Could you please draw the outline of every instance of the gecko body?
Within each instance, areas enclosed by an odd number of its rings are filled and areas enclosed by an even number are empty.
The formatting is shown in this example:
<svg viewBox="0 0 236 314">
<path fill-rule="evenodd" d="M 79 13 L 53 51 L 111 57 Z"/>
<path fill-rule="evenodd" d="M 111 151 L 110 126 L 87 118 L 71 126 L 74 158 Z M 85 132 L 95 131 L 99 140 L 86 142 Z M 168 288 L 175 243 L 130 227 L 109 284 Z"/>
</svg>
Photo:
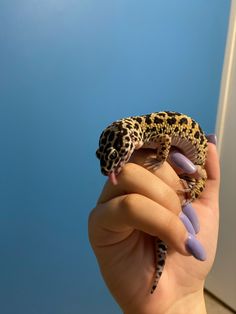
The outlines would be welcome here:
<svg viewBox="0 0 236 314">
<path fill-rule="evenodd" d="M 146 163 L 147 168 L 157 169 L 168 158 L 169 152 L 171 147 L 175 147 L 190 160 L 196 166 L 197 172 L 197 176 L 193 176 L 186 174 L 180 175 L 180 179 L 186 184 L 186 203 L 191 202 L 198 197 L 204 188 L 207 177 L 204 167 L 206 159 L 207 149 L 207 139 L 199 124 L 195 120 L 188 116 L 177 112 L 169 111 L 163 111 L 145 115 L 130 117 L 118 120 L 109 125 L 102 133 L 99 140 L 99 147 L 96 152 L 96 156 L 100 161 L 101 172 L 109 177 L 113 184 L 117 184 L 118 180 L 117 175 L 122 171 L 122 167 L 128 162 L 133 152 L 138 149 L 143 148 L 150 148 L 156 150 L 156 157 L 148 159 Z M 161 240 L 157 240 L 156 245 L 156 272 L 154 282 L 151 291 L 153 293 L 161 276 L 164 267 L 167 251 L 167 247 Z"/>
</svg>

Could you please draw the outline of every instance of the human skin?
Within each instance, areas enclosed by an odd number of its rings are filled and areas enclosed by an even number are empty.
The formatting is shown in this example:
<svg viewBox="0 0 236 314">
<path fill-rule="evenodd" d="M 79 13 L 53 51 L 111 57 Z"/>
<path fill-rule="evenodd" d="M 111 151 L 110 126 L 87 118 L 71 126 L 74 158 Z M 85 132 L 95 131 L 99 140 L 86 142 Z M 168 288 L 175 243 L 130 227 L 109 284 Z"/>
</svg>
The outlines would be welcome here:
<svg viewBox="0 0 236 314">
<path fill-rule="evenodd" d="M 143 167 L 145 159 L 153 153 L 148 150 L 139 150 L 133 155 L 132 162 L 126 164 L 118 177 L 118 185 L 114 186 L 107 180 L 96 206 L 91 212 L 88 225 L 90 242 L 98 261 L 102 275 L 111 293 L 125 314 L 183 314 L 187 313 L 198 314 L 206 313 L 203 291 L 206 277 L 212 266 L 215 256 L 217 243 L 219 212 L 219 205 L 218 201 L 220 177 L 219 164 L 216 148 L 214 144 L 209 143 L 206 167 L 208 178 L 205 188 L 200 197 L 191 204 L 196 211 L 200 224 L 200 231 L 196 236 L 206 251 L 207 257 L 206 261 L 200 261 L 190 255 L 186 249 L 185 244 L 188 237 L 188 233 L 184 225 L 178 216 L 181 211 L 181 204 L 184 195 L 176 192 L 184 188 L 176 173 L 181 173 L 180 169 L 173 169 L 167 161 L 157 170 L 152 173 Z M 165 267 L 157 288 L 153 294 L 150 293 L 155 271 L 154 243 L 156 237 L 161 238 L 169 247 Z"/>
</svg>

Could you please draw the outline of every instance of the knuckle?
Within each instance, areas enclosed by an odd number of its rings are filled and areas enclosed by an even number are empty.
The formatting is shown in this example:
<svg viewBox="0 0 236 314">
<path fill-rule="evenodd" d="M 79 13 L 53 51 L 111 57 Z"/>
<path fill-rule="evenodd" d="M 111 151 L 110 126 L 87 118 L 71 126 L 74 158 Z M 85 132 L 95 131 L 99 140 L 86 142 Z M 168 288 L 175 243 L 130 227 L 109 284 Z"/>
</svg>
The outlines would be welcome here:
<svg viewBox="0 0 236 314">
<path fill-rule="evenodd" d="M 124 165 L 121 172 L 119 176 L 120 176 L 121 179 L 125 179 L 130 177 L 137 169 L 137 165 L 133 163 L 128 163 Z"/>
<path fill-rule="evenodd" d="M 122 207 L 123 207 L 129 210 L 130 209 L 134 207 L 135 201 L 135 195 L 133 194 L 129 194 L 127 195 L 126 195 L 122 201 L 122 205 L 121 203 Z"/>
<path fill-rule="evenodd" d="M 95 209 L 96 208 L 92 209 L 88 216 L 88 222 L 87 220 L 88 226 L 89 228 L 95 224 L 96 222 L 96 213 Z"/>
<path fill-rule="evenodd" d="M 130 218 L 131 217 L 133 217 L 135 211 L 136 205 L 137 207 L 138 195 L 136 194 L 127 194 L 122 201 L 121 206 L 121 207 L 125 209 L 125 215 Z"/>
<path fill-rule="evenodd" d="M 171 214 L 171 216 L 170 214 L 167 220 L 166 218 L 166 224 L 165 228 L 167 233 L 171 235 L 172 234 L 174 235 L 179 228 L 177 227 L 179 227 L 179 223 L 180 223 L 178 218 L 175 214 Z"/>
</svg>

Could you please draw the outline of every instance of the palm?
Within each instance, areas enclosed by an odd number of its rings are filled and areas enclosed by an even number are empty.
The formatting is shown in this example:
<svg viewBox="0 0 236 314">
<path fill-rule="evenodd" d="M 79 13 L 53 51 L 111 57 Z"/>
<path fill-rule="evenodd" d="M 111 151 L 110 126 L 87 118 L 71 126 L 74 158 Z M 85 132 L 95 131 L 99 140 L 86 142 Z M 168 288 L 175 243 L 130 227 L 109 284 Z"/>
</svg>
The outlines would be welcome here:
<svg viewBox="0 0 236 314">
<path fill-rule="evenodd" d="M 122 232 L 111 232 L 108 230 L 99 230 L 92 242 L 96 254 L 98 259 L 103 276 L 112 294 L 124 310 L 127 306 L 133 308 L 135 313 L 142 313 L 142 309 L 153 309 L 162 307 L 165 310 L 180 297 L 199 290 L 204 283 L 204 280 L 212 265 L 215 256 L 218 227 L 218 188 L 219 182 L 214 173 L 215 169 L 208 163 L 208 179 L 206 187 L 200 199 L 196 200 L 193 205 L 197 212 L 200 223 L 201 229 L 197 237 L 206 249 L 207 255 L 207 260 L 203 262 L 197 260 L 190 256 L 184 256 L 170 248 L 168 251 L 165 268 L 156 290 L 152 296 L 150 292 L 154 274 L 154 244 L 155 238 L 144 232 L 129 227 Z M 96 226 L 92 226 L 93 232 L 95 233 Z M 99 239 L 99 243 L 95 242 Z"/>
</svg>

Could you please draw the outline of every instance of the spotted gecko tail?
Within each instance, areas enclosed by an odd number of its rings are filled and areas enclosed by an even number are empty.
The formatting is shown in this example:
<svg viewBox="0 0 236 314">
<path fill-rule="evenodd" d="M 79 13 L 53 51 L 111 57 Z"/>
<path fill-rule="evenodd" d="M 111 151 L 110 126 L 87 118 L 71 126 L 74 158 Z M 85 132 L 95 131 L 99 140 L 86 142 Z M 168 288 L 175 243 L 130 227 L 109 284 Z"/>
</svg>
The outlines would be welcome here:
<svg viewBox="0 0 236 314">
<path fill-rule="evenodd" d="M 161 240 L 157 239 L 156 242 L 156 268 L 154 281 L 150 292 L 152 295 L 157 286 L 163 271 L 165 263 L 167 252 L 167 245 Z"/>
</svg>

